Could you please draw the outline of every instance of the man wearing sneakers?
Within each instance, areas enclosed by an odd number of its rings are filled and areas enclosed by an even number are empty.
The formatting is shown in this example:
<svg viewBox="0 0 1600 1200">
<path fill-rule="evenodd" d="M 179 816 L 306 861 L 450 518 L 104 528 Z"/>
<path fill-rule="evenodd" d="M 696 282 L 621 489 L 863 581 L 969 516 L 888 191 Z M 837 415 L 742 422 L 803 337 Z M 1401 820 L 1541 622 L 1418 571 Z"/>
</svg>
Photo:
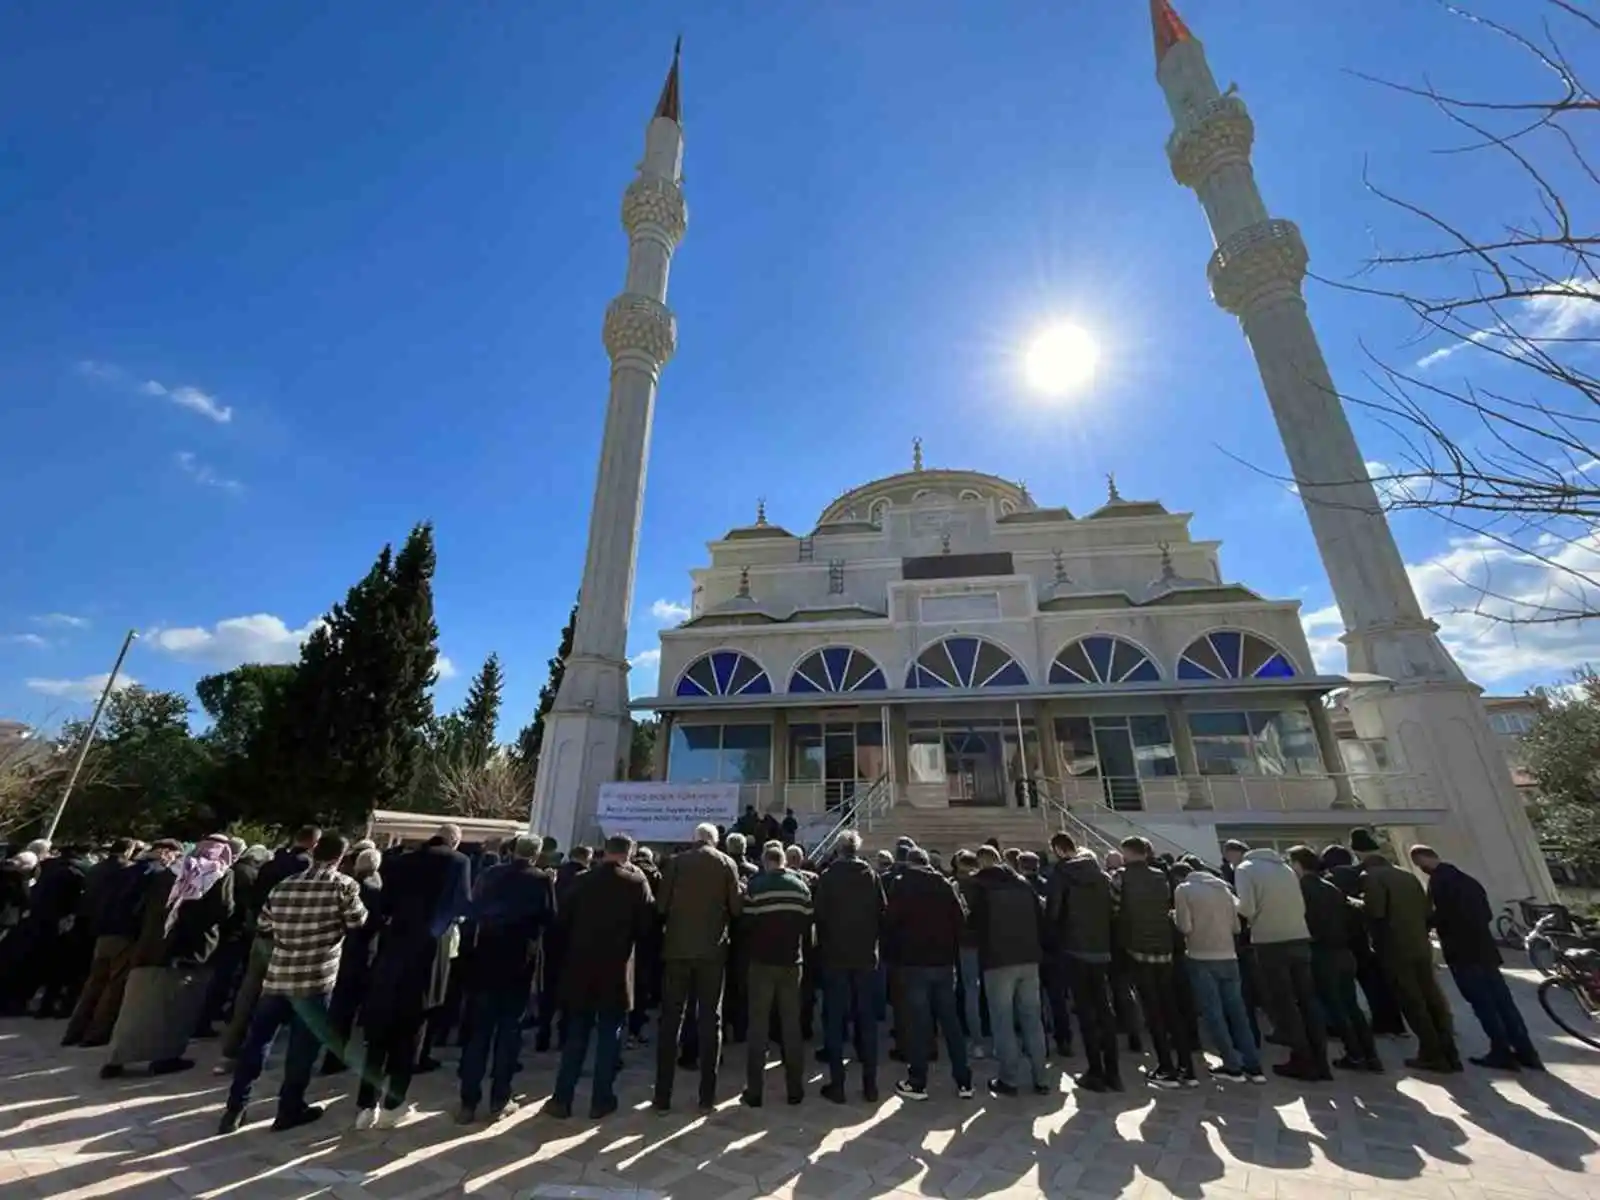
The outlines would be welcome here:
<svg viewBox="0 0 1600 1200">
<path fill-rule="evenodd" d="M 1115 877 L 1117 904 L 1116 932 L 1130 962 L 1133 981 L 1157 1061 L 1157 1070 L 1146 1072 L 1146 1081 L 1153 1087 L 1165 1089 L 1197 1085 L 1187 1023 L 1178 1011 L 1173 962 L 1172 886 L 1166 873 L 1153 862 L 1153 845 L 1144 837 L 1132 836 L 1120 842 L 1125 866 Z"/>
<path fill-rule="evenodd" d="M 896 1086 L 896 1094 L 913 1101 L 927 1100 L 928 1065 L 936 1036 L 943 1035 L 958 1093 L 963 1099 L 973 1096 L 971 1070 L 956 1008 L 954 977 L 967 911 L 953 884 L 931 868 L 928 852 L 913 847 L 889 896 L 884 941 L 894 946 L 901 980 L 901 1001 L 906 1007 L 908 1078 Z"/>
<path fill-rule="evenodd" d="M 1223 1065 L 1211 1074 L 1223 1079 L 1265 1084 L 1258 1044 L 1253 1033 L 1243 999 L 1235 940 L 1240 928 L 1237 901 L 1231 888 L 1219 877 L 1205 868 L 1193 868 L 1174 893 L 1174 919 L 1186 942 L 1186 964 L 1194 997 L 1210 1038 L 1223 1059 Z"/>
<path fill-rule="evenodd" d="M 999 1063 L 999 1076 L 989 1082 L 989 1090 L 996 1095 L 1017 1096 L 1024 1052 L 1031 1070 L 1032 1090 L 1040 1096 L 1052 1092 L 1046 1078 L 1047 1052 L 1043 1027 L 1039 967 L 1042 958 L 1043 905 L 1031 884 L 1002 863 L 1001 852 L 987 845 L 978 850 L 979 871 L 975 874 L 970 922 L 976 934 L 995 1050 Z M 1022 1045 L 1018 1045 L 1019 1025 Z"/>
</svg>

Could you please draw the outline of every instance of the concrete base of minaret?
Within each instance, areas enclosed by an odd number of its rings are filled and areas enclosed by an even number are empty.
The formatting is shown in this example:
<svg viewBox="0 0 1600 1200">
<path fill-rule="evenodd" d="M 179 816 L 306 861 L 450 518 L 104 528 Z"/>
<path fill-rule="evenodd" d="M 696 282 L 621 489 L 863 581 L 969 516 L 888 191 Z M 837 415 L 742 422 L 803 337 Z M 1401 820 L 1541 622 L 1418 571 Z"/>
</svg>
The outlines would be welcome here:
<svg viewBox="0 0 1600 1200">
<path fill-rule="evenodd" d="M 1396 836 L 1418 836 L 1483 884 L 1495 909 L 1528 897 L 1544 903 L 1555 899 L 1555 889 L 1519 793 L 1512 781 L 1502 748 L 1495 743 L 1480 700 L 1480 689 L 1454 672 L 1455 678 L 1431 678 L 1363 683 L 1352 688 L 1348 709 L 1359 738 L 1384 738 L 1399 769 L 1426 777 L 1438 805 L 1449 810 L 1451 821 L 1407 834 L 1395 829 Z M 1357 661 L 1366 657 L 1354 643 L 1374 638 L 1348 634 L 1352 673 L 1362 670 Z M 1395 847 L 1402 855 L 1410 846 Z"/>
<path fill-rule="evenodd" d="M 627 708 L 627 663 L 590 656 L 571 655 L 554 705 L 547 717 L 529 827 L 537 836 L 555 836 L 563 850 L 597 835 L 596 812 L 601 785 L 625 777 L 631 737 L 631 723 Z"/>
</svg>

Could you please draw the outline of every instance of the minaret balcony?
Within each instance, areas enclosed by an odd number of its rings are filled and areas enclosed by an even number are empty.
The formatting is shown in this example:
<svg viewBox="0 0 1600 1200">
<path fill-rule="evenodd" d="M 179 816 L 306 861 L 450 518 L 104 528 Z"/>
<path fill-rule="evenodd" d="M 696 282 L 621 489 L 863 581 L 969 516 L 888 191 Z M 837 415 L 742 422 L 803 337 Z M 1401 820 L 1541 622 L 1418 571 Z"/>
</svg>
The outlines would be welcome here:
<svg viewBox="0 0 1600 1200">
<path fill-rule="evenodd" d="M 1236 95 L 1228 94 L 1213 99 L 1191 110 L 1183 124 L 1170 135 L 1167 144 L 1167 153 L 1174 176 L 1181 185 L 1195 187 L 1219 167 L 1230 162 L 1248 163 L 1255 128 L 1244 103 Z"/>
<path fill-rule="evenodd" d="M 1242 315 L 1263 302 L 1285 292 L 1296 294 L 1308 267 L 1308 254 L 1298 227 L 1290 220 L 1272 219 L 1249 227 L 1228 238 L 1214 251 L 1207 268 L 1214 299 L 1219 306 L 1236 315 Z"/>
<path fill-rule="evenodd" d="M 644 228 L 658 229 L 667 240 L 670 248 L 676 246 L 686 231 L 688 213 L 681 186 L 675 181 L 657 176 L 640 175 L 625 190 L 621 213 L 622 224 L 631 237 L 637 237 Z"/>
<path fill-rule="evenodd" d="M 638 293 L 624 292 L 612 301 L 606 311 L 603 329 L 604 345 L 613 362 L 627 356 L 641 356 L 650 360 L 658 370 L 672 357 L 676 346 L 676 319 L 667 306 L 652 298 Z"/>
</svg>

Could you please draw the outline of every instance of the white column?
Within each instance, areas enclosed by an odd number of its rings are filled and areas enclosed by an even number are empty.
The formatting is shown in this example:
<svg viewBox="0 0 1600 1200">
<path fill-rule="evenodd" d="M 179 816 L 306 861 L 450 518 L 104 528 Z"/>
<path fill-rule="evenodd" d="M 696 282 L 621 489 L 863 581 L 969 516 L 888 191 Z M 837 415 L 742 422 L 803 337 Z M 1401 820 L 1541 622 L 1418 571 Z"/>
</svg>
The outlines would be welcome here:
<svg viewBox="0 0 1600 1200">
<path fill-rule="evenodd" d="M 686 229 L 687 213 L 681 190 L 682 130 L 675 116 L 658 114 L 648 125 L 645 157 L 624 196 L 621 219 L 630 239 L 625 289 L 607 306 L 602 337 L 611 362 L 610 386 L 572 650 L 546 729 L 531 818 L 534 831 L 557 837 L 564 847 L 595 835 L 594 814 L 601 784 L 626 776 L 628 750 L 627 637 L 653 412 L 660 372 L 676 347 L 676 321 L 665 303 L 672 254 Z"/>
<path fill-rule="evenodd" d="M 1393 680 L 1385 686 L 1356 689 L 1349 707 L 1361 736 L 1385 737 L 1402 769 L 1422 775 L 1453 819 L 1428 831 L 1441 852 L 1481 879 L 1496 904 L 1528 895 L 1549 899 L 1554 889 L 1509 770 L 1490 730 L 1478 694 L 1437 637 L 1437 626 L 1422 613 L 1314 332 L 1301 290 L 1309 256 L 1295 224 L 1269 217 L 1249 166 L 1254 127 L 1241 99 L 1218 92 L 1199 41 L 1187 36 L 1166 50 L 1156 71 L 1176 123 L 1166 150 L 1177 181 L 1194 189 L 1205 210 L 1217 246 L 1207 267 L 1215 301 L 1238 318 L 1250 346 L 1344 624 L 1349 670 Z"/>
</svg>

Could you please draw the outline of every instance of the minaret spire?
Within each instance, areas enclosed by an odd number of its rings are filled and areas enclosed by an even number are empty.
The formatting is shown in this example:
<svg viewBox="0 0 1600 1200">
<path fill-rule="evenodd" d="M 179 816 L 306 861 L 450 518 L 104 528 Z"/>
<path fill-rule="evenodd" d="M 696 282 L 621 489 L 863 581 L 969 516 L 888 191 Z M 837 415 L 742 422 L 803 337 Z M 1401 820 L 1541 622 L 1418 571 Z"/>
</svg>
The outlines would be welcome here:
<svg viewBox="0 0 1600 1200">
<path fill-rule="evenodd" d="M 681 124 L 680 73 L 681 47 L 682 38 L 680 34 L 675 43 L 672 62 L 661 93 L 655 113 L 655 117 L 662 118 Z"/>
<path fill-rule="evenodd" d="M 1341 617 L 1350 674 L 1367 678 L 1352 688 L 1348 707 L 1359 738 L 1381 738 L 1426 799 L 1390 803 L 1396 808 L 1443 807 L 1449 816 L 1428 837 L 1484 883 L 1494 903 L 1553 895 L 1553 885 L 1478 694 L 1437 636 L 1437 625 L 1422 612 L 1309 317 L 1302 291 L 1309 253 L 1295 224 L 1269 215 L 1252 172 L 1253 123 L 1235 88 L 1219 92 L 1200 44 L 1164 0 L 1152 0 L 1158 56 L 1157 76 L 1175 123 L 1166 148 L 1174 178 L 1200 198 L 1216 245 L 1206 268 L 1215 302 L 1238 319 L 1254 356 Z M 1383 807 L 1392 784 L 1380 781 L 1372 796 L 1355 796 L 1343 780 L 1336 804 Z M 1343 772 L 1334 747 L 1328 771 Z"/>
<path fill-rule="evenodd" d="M 676 349 L 676 320 L 665 303 L 672 256 L 686 229 L 687 213 L 680 185 L 683 144 L 680 111 L 678 50 L 658 104 L 646 129 L 645 154 L 623 196 L 621 219 L 629 240 L 625 286 L 606 309 L 601 336 L 610 361 L 609 387 L 572 648 L 557 696 L 549 715 L 535 786 L 531 828 L 569 845 L 596 834 L 594 815 L 601 785 L 616 779 L 627 763 L 629 733 L 627 644 L 651 427 L 661 371 Z"/>
</svg>

